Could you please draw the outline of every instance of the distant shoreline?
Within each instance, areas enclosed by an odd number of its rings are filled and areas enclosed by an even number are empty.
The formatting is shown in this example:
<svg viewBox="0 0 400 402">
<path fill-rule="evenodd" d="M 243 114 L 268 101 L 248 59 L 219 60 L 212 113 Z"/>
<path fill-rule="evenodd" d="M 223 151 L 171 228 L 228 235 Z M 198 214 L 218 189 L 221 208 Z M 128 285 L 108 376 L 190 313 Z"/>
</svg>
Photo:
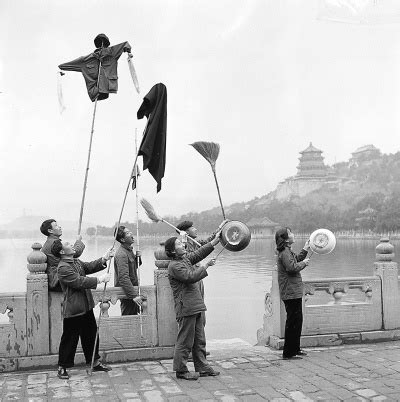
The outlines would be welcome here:
<svg viewBox="0 0 400 402">
<path fill-rule="evenodd" d="M 372 233 L 368 234 L 354 233 L 355 234 L 339 232 L 334 232 L 337 239 L 358 240 L 374 240 L 378 241 L 382 238 L 389 238 L 389 240 L 400 240 L 400 233 L 392 233 L 386 234 Z M 42 236 L 37 236 L 30 234 L 23 236 L 16 236 L 0 237 L 0 240 L 32 240 L 43 244 L 46 239 Z M 140 235 L 140 239 L 147 240 L 155 240 L 164 241 L 175 234 L 171 233 L 168 234 Z M 86 236 L 88 235 L 82 237 L 84 241 L 88 241 L 108 239 L 113 239 L 113 236 L 96 235 L 98 236 Z M 274 239 L 274 234 L 269 235 L 252 234 L 251 239 Z M 296 233 L 297 238 L 305 239 L 310 237 L 311 233 Z M 208 238 L 206 237 L 210 234 L 205 233 L 197 235 L 199 239 Z M 63 236 L 68 239 L 77 236 L 68 233 Z"/>
</svg>

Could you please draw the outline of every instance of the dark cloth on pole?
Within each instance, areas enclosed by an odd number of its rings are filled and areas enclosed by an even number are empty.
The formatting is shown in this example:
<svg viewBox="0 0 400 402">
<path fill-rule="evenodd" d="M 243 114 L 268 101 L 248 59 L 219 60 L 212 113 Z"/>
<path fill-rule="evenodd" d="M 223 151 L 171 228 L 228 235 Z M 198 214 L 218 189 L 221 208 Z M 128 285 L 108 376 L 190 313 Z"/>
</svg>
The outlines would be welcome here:
<svg viewBox="0 0 400 402">
<path fill-rule="evenodd" d="M 63 323 L 63 332 L 60 343 L 58 365 L 65 368 L 69 368 L 74 366 L 74 359 L 76 352 L 78 341 L 80 339 L 85 358 L 87 364 L 91 364 L 92 355 L 96 337 L 97 327 L 96 321 L 94 315 L 93 310 L 90 310 L 83 315 L 69 318 L 64 318 Z M 100 360 L 99 349 L 99 339 L 96 346 L 94 360 L 95 362 Z"/>
<path fill-rule="evenodd" d="M 89 97 L 93 103 L 96 99 L 101 100 L 108 98 L 109 93 L 117 93 L 118 87 L 117 63 L 119 58 L 124 51 L 131 52 L 131 47 L 128 42 L 124 42 L 110 47 L 96 49 L 95 51 L 86 56 L 83 56 L 69 62 L 63 63 L 58 66 L 61 70 L 68 71 L 74 71 L 81 72 L 85 80 Z M 101 67 L 99 72 L 99 65 L 101 62 Z"/>
<path fill-rule="evenodd" d="M 187 362 L 191 350 L 192 354 L 194 366 L 196 372 L 205 371 L 210 371 L 210 367 L 206 357 L 206 339 L 203 321 L 201 313 L 183 317 L 178 320 L 178 333 L 174 351 L 173 366 L 173 370 L 177 372 L 188 372 Z"/>
<path fill-rule="evenodd" d="M 165 169 L 166 153 L 167 116 L 167 90 L 164 84 L 159 83 L 154 85 L 145 97 L 142 104 L 137 112 L 137 118 L 142 119 L 145 115 L 148 119 L 147 124 L 139 150 L 138 155 L 143 155 L 143 170 L 148 169 L 150 173 L 157 182 L 157 192 L 161 191 L 161 181 L 164 176 Z"/>
</svg>

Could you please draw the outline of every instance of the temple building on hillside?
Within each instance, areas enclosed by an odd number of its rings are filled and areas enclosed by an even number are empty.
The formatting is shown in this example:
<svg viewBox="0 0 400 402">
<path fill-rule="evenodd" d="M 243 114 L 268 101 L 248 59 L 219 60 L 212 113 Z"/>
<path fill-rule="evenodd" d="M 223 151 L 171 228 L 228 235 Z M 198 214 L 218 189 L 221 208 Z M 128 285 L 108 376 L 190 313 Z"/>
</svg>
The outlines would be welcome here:
<svg viewBox="0 0 400 402">
<path fill-rule="evenodd" d="M 249 220 L 246 224 L 249 228 L 251 232 L 253 238 L 268 237 L 273 236 L 276 230 L 280 225 L 267 217 L 261 218 L 253 218 Z"/>
<path fill-rule="evenodd" d="M 310 145 L 304 150 L 300 152 L 301 156 L 299 159 L 299 165 L 297 166 L 298 172 L 296 178 L 321 178 L 326 177 L 327 173 L 327 167 L 324 163 L 324 159 L 322 156 L 322 151 L 314 147 L 310 141 Z"/>
<path fill-rule="evenodd" d="M 319 189 L 323 185 L 330 181 L 330 177 L 328 177 L 328 168 L 324 162 L 324 158 L 322 155 L 322 151 L 318 149 L 310 142 L 309 146 L 304 150 L 300 152 L 299 164 L 297 167 L 298 172 L 296 176 L 290 177 L 279 183 L 274 193 L 274 198 L 281 200 L 289 199 L 292 196 L 297 196 L 301 197 L 312 191 Z"/>
<path fill-rule="evenodd" d="M 369 144 L 361 147 L 356 150 L 352 153 L 352 157 L 349 162 L 351 167 L 352 166 L 359 166 L 360 164 L 367 163 L 380 157 L 382 155 L 381 154 L 380 150 L 373 145 Z"/>
<path fill-rule="evenodd" d="M 324 163 L 323 151 L 318 149 L 310 142 L 309 146 L 304 150 L 300 152 L 299 162 L 296 175 L 288 178 L 278 184 L 276 190 L 270 193 L 269 199 L 287 200 L 293 197 L 301 197 L 324 186 L 328 186 L 333 189 L 340 190 L 344 189 L 346 185 L 352 181 L 350 177 L 338 177 L 336 171 Z M 371 144 L 360 147 L 352 153 L 352 157 L 346 164 L 348 167 L 369 164 L 381 156 L 381 151 Z"/>
</svg>

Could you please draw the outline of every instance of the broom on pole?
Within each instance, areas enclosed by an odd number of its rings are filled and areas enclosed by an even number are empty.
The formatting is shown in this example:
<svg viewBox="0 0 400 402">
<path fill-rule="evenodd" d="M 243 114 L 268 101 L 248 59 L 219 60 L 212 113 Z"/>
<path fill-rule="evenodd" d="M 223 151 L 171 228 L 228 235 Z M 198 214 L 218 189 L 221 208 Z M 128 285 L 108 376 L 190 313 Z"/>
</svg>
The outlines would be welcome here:
<svg viewBox="0 0 400 402">
<path fill-rule="evenodd" d="M 224 209 L 221 198 L 219 186 L 216 174 L 216 161 L 219 155 L 220 147 L 218 143 L 200 141 L 189 144 L 194 147 L 210 164 L 214 177 L 217 189 L 220 204 L 222 212 L 223 217 L 224 221 L 226 218 Z"/>
<path fill-rule="evenodd" d="M 149 219 L 156 223 L 161 222 L 162 222 L 168 225 L 173 228 L 173 229 L 179 233 L 181 232 L 177 227 L 165 220 L 157 214 L 150 202 L 143 198 L 142 198 L 140 202 L 144 209 Z M 201 244 L 194 239 L 192 237 L 190 240 L 194 242 L 196 245 L 201 246 Z"/>
</svg>

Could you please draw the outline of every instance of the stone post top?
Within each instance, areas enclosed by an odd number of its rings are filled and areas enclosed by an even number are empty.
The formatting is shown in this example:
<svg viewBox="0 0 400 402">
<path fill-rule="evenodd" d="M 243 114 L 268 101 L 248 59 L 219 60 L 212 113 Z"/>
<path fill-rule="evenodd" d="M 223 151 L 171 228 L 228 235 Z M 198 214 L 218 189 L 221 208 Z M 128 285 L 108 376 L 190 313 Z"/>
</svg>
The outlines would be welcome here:
<svg viewBox="0 0 400 402">
<path fill-rule="evenodd" d="M 389 242 L 389 238 L 388 237 L 384 237 L 380 239 L 380 243 L 376 246 L 376 261 L 382 261 L 389 262 L 393 260 L 394 256 L 394 246 Z"/>
<path fill-rule="evenodd" d="M 41 250 L 42 246 L 40 243 L 36 242 L 31 245 L 33 250 L 32 252 L 28 254 L 27 259 L 28 262 L 27 267 L 31 274 L 35 274 L 44 273 L 46 269 L 47 265 L 46 263 L 47 259 L 47 257 Z"/>
</svg>

